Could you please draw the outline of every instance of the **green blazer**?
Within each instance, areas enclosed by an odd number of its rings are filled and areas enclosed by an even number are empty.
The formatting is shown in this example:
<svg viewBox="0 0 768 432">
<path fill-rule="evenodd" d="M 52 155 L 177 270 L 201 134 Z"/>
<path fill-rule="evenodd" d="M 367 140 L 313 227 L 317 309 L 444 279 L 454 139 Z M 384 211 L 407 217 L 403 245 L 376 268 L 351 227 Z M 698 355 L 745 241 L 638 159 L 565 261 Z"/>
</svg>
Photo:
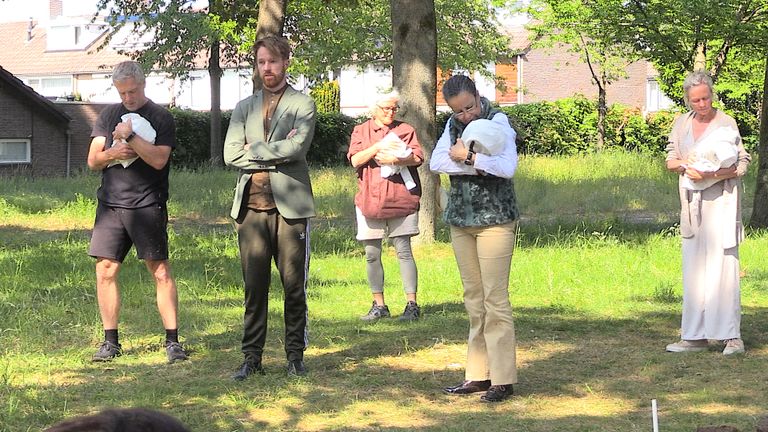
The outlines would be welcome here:
<svg viewBox="0 0 768 432">
<path fill-rule="evenodd" d="M 278 211 L 284 217 L 288 219 L 308 218 L 316 215 L 306 155 L 313 138 L 315 126 L 315 103 L 310 97 L 287 86 L 273 116 L 270 129 L 265 142 L 262 109 L 263 92 L 259 91 L 239 102 L 233 111 L 224 144 L 223 158 L 228 166 L 239 168 L 240 172 L 230 216 L 238 220 L 243 209 L 243 195 L 251 174 L 255 170 L 268 170 L 272 190 Z M 293 128 L 298 131 L 292 138 L 285 138 Z M 250 144 L 249 150 L 244 149 L 245 144 Z"/>
</svg>

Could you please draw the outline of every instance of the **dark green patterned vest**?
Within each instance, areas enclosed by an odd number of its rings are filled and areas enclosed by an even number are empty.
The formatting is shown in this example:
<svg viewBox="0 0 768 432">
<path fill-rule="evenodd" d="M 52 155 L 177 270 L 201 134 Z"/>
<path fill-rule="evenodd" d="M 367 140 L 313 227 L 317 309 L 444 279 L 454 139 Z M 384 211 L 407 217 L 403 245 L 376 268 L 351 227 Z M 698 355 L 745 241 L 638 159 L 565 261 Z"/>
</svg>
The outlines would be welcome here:
<svg viewBox="0 0 768 432">
<path fill-rule="evenodd" d="M 497 225 L 511 222 L 519 218 L 513 180 L 487 174 L 485 175 L 449 175 L 451 186 L 449 192 L 448 202 L 444 214 L 444 219 L 448 224 L 461 227 Z M 456 120 L 454 115 L 449 119 L 450 125 L 449 129 L 451 145 L 455 144 L 457 138 L 461 136 L 466 125 Z M 481 98 L 481 114 L 479 118 L 492 119 L 494 115 L 502 111 L 491 107 L 490 102 L 485 98 Z"/>
</svg>

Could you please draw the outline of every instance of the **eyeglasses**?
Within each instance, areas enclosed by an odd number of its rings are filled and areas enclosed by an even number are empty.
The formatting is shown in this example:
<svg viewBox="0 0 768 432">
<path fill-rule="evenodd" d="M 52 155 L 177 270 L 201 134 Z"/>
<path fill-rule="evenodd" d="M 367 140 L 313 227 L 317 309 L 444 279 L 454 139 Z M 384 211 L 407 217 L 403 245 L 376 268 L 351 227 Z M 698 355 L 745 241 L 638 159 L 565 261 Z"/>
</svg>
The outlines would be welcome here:
<svg viewBox="0 0 768 432">
<path fill-rule="evenodd" d="M 398 111 L 400 107 L 397 105 L 388 107 L 380 106 L 382 105 L 377 105 L 377 107 L 383 111 L 391 113 L 394 113 Z"/>
<path fill-rule="evenodd" d="M 454 111 L 454 114 L 458 116 L 466 114 L 474 110 L 478 105 L 478 100 L 476 96 L 472 105 L 462 110 L 456 111 Z"/>
</svg>

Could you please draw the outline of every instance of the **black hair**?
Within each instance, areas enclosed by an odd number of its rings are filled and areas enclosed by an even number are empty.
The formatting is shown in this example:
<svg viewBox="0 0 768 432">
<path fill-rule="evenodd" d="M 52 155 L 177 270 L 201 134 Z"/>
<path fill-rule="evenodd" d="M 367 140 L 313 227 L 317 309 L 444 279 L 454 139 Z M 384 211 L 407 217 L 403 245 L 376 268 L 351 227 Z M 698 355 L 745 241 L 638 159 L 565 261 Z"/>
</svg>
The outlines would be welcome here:
<svg viewBox="0 0 768 432">
<path fill-rule="evenodd" d="M 462 75 L 454 75 L 445 82 L 442 89 L 443 96 L 445 100 L 452 98 L 463 92 L 467 92 L 476 96 L 478 93 L 474 82 L 468 76 Z"/>
</svg>

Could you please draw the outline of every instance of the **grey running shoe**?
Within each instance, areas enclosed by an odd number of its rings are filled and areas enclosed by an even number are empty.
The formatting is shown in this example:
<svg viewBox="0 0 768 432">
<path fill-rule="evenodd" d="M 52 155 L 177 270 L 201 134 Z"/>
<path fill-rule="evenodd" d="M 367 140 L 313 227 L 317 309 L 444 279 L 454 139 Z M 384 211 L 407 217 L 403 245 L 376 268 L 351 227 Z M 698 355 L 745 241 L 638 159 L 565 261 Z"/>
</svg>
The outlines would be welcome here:
<svg viewBox="0 0 768 432">
<path fill-rule="evenodd" d="M 121 345 L 110 342 L 105 340 L 101 343 L 97 352 L 92 356 L 92 361 L 97 362 L 103 362 L 110 361 L 116 357 L 122 355 Z"/>
<path fill-rule="evenodd" d="M 421 317 L 420 308 L 416 302 L 412 301 L 408 301 L 405 307 L 403 314 L 399 318 L 400 321 L 413 321 L 417 320 Z"/>
<path fill-rule="evenodd" d="M 360 318 L 362 321 L 371 322 L 376 321 L 381 318 L 390 317 L 391 315 L 387 305 L 378 306 L 374 300 L 371 308 L 368 313 Z"/>
<path fill-rule="evenodd" d="M 177 342 L 172 342 L 166 341 L 165 348 L 168 360 L 168 363 L 173 363 L 177 361 L 182 361 L 188 359 L 187 355 L 181 344 Z"/>
</svg>

